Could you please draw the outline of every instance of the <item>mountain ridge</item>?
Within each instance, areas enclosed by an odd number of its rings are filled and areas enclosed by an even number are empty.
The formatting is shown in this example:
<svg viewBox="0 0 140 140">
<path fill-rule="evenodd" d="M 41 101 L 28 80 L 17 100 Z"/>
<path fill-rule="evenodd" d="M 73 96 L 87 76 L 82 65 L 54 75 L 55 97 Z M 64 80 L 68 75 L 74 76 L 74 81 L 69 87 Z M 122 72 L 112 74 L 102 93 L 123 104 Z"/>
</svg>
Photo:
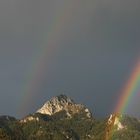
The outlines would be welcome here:
<svg viewBox="0 0 140 140">
<path fill-rule="evenodd" d="M 69 97 L 63 94 L 62 94 L 58 96 L 56 96 L 54 97 L 49 100 L 50 101 L 45 102 L 45 103 L 38 111 L 37 109 L 37 113 L 45 114 L 50 115 L 52 115 L 58 112 L 62 111 L 66 111 L 67 117 L 71 117 L 71 115 L 78 113 L 81 111 L 82 113 L 82 111 L 86 113 L 88 118 L 91 118 L 92 116 L 92 114 L 87 107 L 83 106 L 85 105 L 75 103 L 74 100 L 73 100 Z"/>
<path fill-rule="evenodd" d="M 18 120 L 13 117 L 7 116 L 0 116 L 0 140 L 47 140 L 62 140 L 118 140 L 116 139 L 123 140 L 140 140 L 140 120 L 126 115 L 116 114 L 111 114 L 106 118 L 101 120 L 95 119 L 90 111 L 85 105 L 77 103 L 69 97 L 65 95 L 58 95 L 45 102 L 42 107 L 35 112 L 24 117 Z"/>
</svg>

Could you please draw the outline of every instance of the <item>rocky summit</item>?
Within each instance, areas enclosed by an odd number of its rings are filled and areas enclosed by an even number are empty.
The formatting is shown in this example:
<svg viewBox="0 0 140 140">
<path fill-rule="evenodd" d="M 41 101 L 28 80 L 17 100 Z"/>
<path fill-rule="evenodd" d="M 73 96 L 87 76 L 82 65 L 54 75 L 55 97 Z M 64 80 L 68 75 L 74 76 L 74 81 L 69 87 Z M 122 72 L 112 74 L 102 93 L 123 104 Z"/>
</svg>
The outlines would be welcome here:
<svg viewBox="0 0 140 140">
<path fill-rule="evenodd" d="M 65 111 L 67 115 L 67 117 L 71 117 L 73 115 L 77 113 L 85 113 L 88 118 L 91 118 L 92 117 L 92 113 L 89 110 L 89 109 L 84 106 L 85 105 L 75 103 L 71 98 L 66 96 L 67 95 L 60 95 L 55 97 L 54 97 L 48 101 L 38 110 L 37 109 L 37 113 L 45 114 L 50 115 L 52 115 L 58 112 Z"/>
</svg>

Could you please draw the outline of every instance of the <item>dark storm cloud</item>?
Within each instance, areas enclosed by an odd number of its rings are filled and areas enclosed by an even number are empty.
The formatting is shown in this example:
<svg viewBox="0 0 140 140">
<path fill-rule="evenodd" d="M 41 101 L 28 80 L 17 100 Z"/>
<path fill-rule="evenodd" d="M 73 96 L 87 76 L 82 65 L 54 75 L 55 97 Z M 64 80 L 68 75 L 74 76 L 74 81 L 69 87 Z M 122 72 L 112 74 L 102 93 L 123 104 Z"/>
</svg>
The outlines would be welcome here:
<svg viewBox="0 0 140 140">
<path fill-rule="evenodd" d="M 139 8 L 140 4 L 140 0 L 103 0 L 87 1 L 81 0 L 80 2 L 77 0 L 66 1 L 62 0 L 47 0 L 49 1 L 41 0 L 1 0 L 0 3 L 0 75 L 0 83 L 1 86 L 0 91 L 0 114 L 12 114 L 17 116 L 17 112 L 22 92 L 21 91 L 26 82 L 27 75 L 31 69 L 34 58 L 36 58 L 38 54 L 37 53 L 40 49 L 47 38 L 48 32 L 52 24 L 59 15 L 62 19 L 56 23 L 60 24 L 60 28 L 58 32 L 54 32 L 52 36 L 54 48 L 59 48 L 55 56 L 50 57 L 51 61 L 51 64 L 46 64 L 46 72 L 39 86 L 39 94 L 35 93 L 32 98 L 32 104 L 26 112 L 21 112 L 22 115 L 39 107 L 42 102 L 49 98 L 62 92 L 66 92 L 70 96 L 71 96 L 78 101 L 87 104 L 93 111 L 96 116 L 103 116 L 110 112 L 115 105 L 119 90 L 127 78 L 134 64 L 135 58 L 139 54 L 140 18 L 139 14 L 140 10 Z M 140 114 L 139 110 L 131 111 L 132 109 L 127 111 L 138 115 Z M 63 18 L 59 14 L 65 12 Z M 131 108 L 136 107 L 133 104 Z"/>
</svg>

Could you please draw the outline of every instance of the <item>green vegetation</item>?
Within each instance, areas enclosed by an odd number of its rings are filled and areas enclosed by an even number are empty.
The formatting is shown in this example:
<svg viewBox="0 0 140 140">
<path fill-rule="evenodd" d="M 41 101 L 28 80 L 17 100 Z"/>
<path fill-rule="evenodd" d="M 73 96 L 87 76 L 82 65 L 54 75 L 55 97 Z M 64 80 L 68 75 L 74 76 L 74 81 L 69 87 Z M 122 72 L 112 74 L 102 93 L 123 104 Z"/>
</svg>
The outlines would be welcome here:
<svg viewBox="0 0 140 140">
<path fill-rule="evenodd" d="M 40 119 L 38 120 L 26 121 L 28 122 L 24 123 L 14 119 L 3 119 L 0 118 L 0 140 L 103 140 L 104 137 L 107 120 L 108 119 L 102 120 L 96 120 L 92 118 L 88 118 L 83 114 L 76 114 L 69 118 L 66 117 L 65 111 L 64 111 L 57 113 L 52 116 L 44 115 L 38 113 L 29 115 L 28 117 L 34 117 L 34 118 L 38 117 Z M 127 128 L 123 130 L 117 131 L 112 136 L 111 140 L 140 140 L 140 124 L 138 120 L 134 118 L 126 116 L 122 119 L 122 123 L 126 125 Z"/>
<path fill-rule="evenodd" d="M 138 119 L 132 117 L 126 116 L 124 116 L 121 121 L 122 121 L 123 125 L 127 126 L 126 127 L 125 129 L 120 131 L 116 131 L 113 135 L 112 140 L 118 140 L 116 139 L 123 140 L 140 140 L 140 123 Z"/>
</svg>

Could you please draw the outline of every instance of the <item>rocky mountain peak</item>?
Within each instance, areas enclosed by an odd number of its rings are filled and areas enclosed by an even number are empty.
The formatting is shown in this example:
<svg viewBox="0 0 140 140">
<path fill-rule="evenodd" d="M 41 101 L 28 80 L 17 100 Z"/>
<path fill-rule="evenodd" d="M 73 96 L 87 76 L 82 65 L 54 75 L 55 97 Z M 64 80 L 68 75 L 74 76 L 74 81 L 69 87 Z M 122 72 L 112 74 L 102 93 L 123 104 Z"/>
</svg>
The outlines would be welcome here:
<svg viewBox="0 0 140 140">
<path fill-rule="evenodd" d="M 108 120 L 107 124 L 109 125 L 116 126 L 116 130 L 120 130 L 124 128 L 124 126 L 123 126 L 121 121 L 122 115 L 116 114 L 111 114 Z"/>
<path fill-rule="evenodd" d="M 125 128 L 125 127 L 122 123 L 121 121 L 122 117 L 123 116 L 117 113 L 113 113 L 115 114 L 111 114 L 108 119 L 107 121 L 105 135 L 106 138 L 103 140 L 108 140 L 110 136 L 112 133 L 112 131 L 119 131 Z"/>
<path fill-rule="evenodd" d="M 55 105 L 59 104 L 63 105 L 68 104 L 74 104 L 74 101 L 69 97 L 63 94 L 60 95 L 55 97 L 54 97 L 51 99 L 49 99 L 51 100 L 45 103 L 51 102 L 50 103 Z"/>
<path fill-rule="evenodd" d="M 68 117 L 71 117 L 72 114 L 80 113 L 84 111 L 84 112 L 87 116 L 89 118 L 92 116 L 91 113 L 88 108 L 87 109 L 84 105 L 80 104 L 76 104 L 70 97 L 66 97 L 68 96 L 62 94 L 62 95 L 57 96 L 52 98 L 48 101 L 38 110 L 37 109 L 37 113 L 45 114 L 50 115 L 52 115 L 58 112 L 65 111 Z"/>
</svg>

